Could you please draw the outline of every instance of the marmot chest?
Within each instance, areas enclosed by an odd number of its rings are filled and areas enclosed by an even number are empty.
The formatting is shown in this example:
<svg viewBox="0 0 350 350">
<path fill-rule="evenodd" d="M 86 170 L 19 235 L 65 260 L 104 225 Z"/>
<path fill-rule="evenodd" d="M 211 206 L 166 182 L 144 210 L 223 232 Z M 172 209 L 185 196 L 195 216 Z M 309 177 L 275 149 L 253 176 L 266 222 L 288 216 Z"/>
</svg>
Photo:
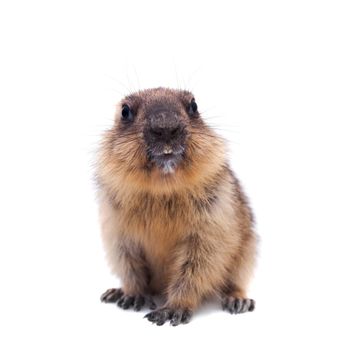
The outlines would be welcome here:
<svg viewBox="0 0 350 350">
<path fill-rule="evenodd" d="M 187 230 L 190 223 L 189 219 L 193 214 L 193 207 L 190 201 L 186 197 L 174 196 L 169 197 L 163 196 L 155 197 L 148 195 L 143 195 L 136 198 L 123 211 L 123 217 L 130 231 L 145 238 L 152 239 L 152 237 L 157 240 L 167 239 L 171 239 L 172 236 L 177 236 Z"/>
</svg>

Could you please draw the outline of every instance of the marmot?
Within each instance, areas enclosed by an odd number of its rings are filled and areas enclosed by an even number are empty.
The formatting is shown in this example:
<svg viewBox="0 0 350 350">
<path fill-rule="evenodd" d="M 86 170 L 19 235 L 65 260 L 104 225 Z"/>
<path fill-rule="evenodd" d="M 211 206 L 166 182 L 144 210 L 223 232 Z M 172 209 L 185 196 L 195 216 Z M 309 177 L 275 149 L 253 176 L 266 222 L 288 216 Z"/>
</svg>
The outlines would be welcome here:
<svg viewBox="0 0 350 350">
<path fill-rule="evenodd" d="M 101 297 L 102 302 L 115 303 L 123 309 L 132 308 L 139 311 L 147 302 L 153 311 L 144 316 L 151 322 L 161 325 L 168 321 L 174 326 L 189 322 L 193 312 L 205 298 L 216 296 L 220 298 L 223 308 L 231 313 L 241 313 L 254 310 L 255 301 L 246 297 L 246 290 L 255 262 L 257 237 L 253 227 L 253 216 L 246 197 L 237 179 L 228 164 L 225 143 L 205 122 L 200 115 L 194 96 L 188 91 L 166 88 L 155 88 L 136 92 L 124 98 L 118 106 L 113 127 L 104 134 L 98 158 L 96 176 L 97 180 L 103 243 L 112 272 L 122 279 L 122 288 L 108 289 Z M 162 295 L 165 299 L 165 304 L 157 309 L 151 298 L 152 295 Z"/>
</svg>

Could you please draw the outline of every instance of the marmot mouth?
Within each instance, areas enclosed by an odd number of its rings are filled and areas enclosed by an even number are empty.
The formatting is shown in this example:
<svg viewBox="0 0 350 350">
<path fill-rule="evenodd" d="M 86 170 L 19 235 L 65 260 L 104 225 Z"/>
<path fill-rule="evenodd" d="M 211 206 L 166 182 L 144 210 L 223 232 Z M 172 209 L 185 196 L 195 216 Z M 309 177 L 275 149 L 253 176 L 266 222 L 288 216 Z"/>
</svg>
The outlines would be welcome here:
<svg viewBox="0 0 350 350">
<path fill-rule="evenodd" d="M 174 173 L 180 162 L 182 161 L 183 157 L 182 153 L 180 154 L 176 154 L 173 153 L 169 154 L 164 154 L 156 155 L 152 156 L 151 161 L 165 174 L 170 174 Z"/>
</svg>

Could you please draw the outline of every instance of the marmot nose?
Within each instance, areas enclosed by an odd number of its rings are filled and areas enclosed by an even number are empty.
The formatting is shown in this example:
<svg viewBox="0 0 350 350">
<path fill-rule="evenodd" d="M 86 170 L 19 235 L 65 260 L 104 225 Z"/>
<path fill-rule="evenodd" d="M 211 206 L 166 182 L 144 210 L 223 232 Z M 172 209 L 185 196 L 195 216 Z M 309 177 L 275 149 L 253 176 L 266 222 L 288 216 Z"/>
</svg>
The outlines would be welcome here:
<svg viewBox="0 0 350 350">
<path fill-rule="evenodd" d="M 150 132 L 155 139 L 165 141 L 169 141 L 175 138 L 179 135 L 181 130 L 179 125 L 175 126 L 169 127 L 152 127 L 150 130 Z"/>
<path fill-rule="evenodd" d="M 169 141 L 177 137 L 181 132 L 181 127 L 179 119 L 176 114 L 171 114 L 164 112 L 162 113 L 158 113 L 151 117 L 150 129 L 150 133 L 154 139 L 159 140 L 165 141 Z"/>
</svg>

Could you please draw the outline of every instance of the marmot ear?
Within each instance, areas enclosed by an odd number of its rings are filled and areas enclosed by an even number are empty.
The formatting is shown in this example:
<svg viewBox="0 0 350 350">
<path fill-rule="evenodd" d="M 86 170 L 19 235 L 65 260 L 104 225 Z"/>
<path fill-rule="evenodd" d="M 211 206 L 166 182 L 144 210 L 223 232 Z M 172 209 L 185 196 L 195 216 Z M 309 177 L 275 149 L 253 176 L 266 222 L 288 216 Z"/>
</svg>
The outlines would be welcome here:
<svg viewBox="0 0 350 350">
<path fill-rule="evenodd" d="M 122 105 L 121 120 L 126 123 L 131 122 L 134 120 L 134 117 L 132 112 L 130 108 L 127 104 L 124 104 Z"/>
<path fill-rule="evenodd" d="M 192 116 L 196 115 L 196 114 L 198 110 L 198 108 L 197 103 L 196 103 L 194 98 L 192 98 L 190 102 L 189 109 L 189 114 Z"/>
</svg>

